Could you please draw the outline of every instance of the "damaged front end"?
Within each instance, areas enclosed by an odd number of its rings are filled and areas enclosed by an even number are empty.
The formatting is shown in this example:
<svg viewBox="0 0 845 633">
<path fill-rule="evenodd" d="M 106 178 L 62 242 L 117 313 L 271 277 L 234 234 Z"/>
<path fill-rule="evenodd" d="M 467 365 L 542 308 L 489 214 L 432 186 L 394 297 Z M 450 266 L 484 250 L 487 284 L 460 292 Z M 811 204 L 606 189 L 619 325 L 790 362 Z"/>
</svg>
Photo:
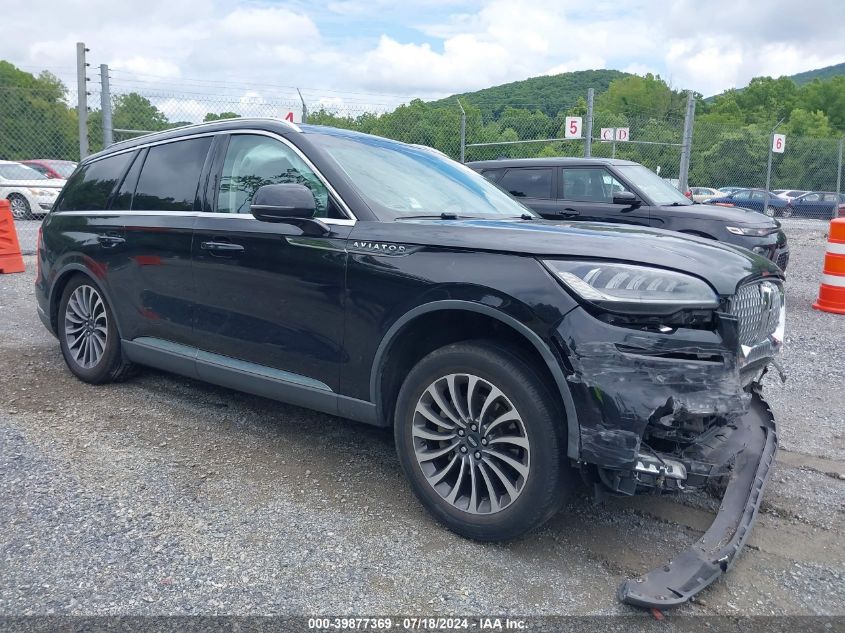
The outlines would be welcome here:
<svg viewBox="0 0 845 633">
<path fill-rule="evenodd" d="M 778 367 L 775 358 L 783 341 L 784 309 L 782 285 L 778 281 L 760 280 L 741 286 L 737 293 L 708 314 L 680 314 L 659 320 L 592 313 L 583 309 L 572 310 L 558 327 L 558 342 L 568 370 L 568 380 L 579 415 L 580 439 L 579 464 L 598 492 L 627 495 L 644 492 L 687 491 L 714 485 L 725 489 L 719 515 L 702 539 L 667 565 L 622 585 L 619 595 L 624 602 L 645 607 L 665 608 L 682 604 L 725 572 L 744 542 L 757 511 L 777 445 L 773 416 L 760 395 L 760 381 L 770 366 Z"/>
</svg>

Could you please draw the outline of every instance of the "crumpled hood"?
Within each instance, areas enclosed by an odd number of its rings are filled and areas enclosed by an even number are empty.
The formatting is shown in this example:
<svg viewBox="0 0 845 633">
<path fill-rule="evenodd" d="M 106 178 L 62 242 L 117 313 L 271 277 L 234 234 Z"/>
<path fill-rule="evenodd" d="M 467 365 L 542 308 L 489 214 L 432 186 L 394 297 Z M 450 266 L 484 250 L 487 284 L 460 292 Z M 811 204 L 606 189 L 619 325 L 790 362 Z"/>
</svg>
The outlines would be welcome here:
<svg viewBox="0 0 845 633">
<path fill-rule="evenodd" d="M 741 247 L 664 230 L 604 223 L 566 223 L 555 221 L 504 219 L 468 219 L 454 220 L 416 219 L 391 222 L 358 222 L 349 239 L 412 245 L 492 251 L 553 258 L 571 258 L 614 260 L 663 267 L 693 274 L 707 280 L 720 295 L 734 294 L 738 283 L 752 276 L 783 276 L 778 268 L 768 260 Z"/>
</svg>

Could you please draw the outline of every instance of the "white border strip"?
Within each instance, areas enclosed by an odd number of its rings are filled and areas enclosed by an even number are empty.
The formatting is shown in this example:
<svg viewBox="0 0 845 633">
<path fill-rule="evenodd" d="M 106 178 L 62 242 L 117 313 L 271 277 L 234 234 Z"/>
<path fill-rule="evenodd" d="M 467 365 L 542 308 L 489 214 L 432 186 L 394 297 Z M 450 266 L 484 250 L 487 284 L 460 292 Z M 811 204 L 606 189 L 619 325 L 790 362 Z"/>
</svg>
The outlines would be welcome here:
<svg viewBox="0 0 845 633">
<path fill-rule="evenodd" d="M 845 288 L 845 275 L 841 276 L 839 275 L 823 274 L 821 283 L 825 285 L 837 287 Z"/>
<path fill-rule="evenodd" d="M 845 255 L 845 243 L 840 243 L 828 242 L 826 252 L 832 254 Z"/>
</svg>

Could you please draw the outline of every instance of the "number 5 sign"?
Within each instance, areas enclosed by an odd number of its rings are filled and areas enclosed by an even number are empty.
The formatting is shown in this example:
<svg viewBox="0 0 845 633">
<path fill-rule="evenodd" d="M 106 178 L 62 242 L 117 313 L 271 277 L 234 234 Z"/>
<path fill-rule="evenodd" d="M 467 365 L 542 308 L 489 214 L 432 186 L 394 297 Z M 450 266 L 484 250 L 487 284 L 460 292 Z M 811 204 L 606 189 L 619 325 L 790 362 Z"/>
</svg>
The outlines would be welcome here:
<svg viewBox="0 0 845 633">
<path fill-rule="evenodd" d="M 772 151 L 779 153 L 784 153 L 785 145 L 785 141 L 786 137 L 782 134 L 773 134 L 773 138 Z"/>
<path fill-rule="evenodd" d="M 578 139 L 582 138 L 582 117 L 566 117 L 565 122 L 565 138 L 570 139 Z"/>
</svg>

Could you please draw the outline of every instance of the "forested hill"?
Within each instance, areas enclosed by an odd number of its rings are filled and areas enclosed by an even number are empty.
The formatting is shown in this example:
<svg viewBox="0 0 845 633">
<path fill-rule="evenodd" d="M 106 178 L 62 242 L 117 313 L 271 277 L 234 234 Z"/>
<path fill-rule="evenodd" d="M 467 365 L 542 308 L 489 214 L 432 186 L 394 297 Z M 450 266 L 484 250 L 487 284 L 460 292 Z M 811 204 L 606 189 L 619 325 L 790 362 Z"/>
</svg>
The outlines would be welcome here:
<svg viewBox="0 0 845 633">
<path fill-rule="evenodd" d="M 816 79 L 825 80 L 830 79 L 836 76 L 845 76 L 845 62 L 838 64 L 800 73 L 793 75 L 789 77 L 799 86 L 810 82 Z"/>
<path fill-rule="evenodd" d="M 507 106 L 521 109 L 540 110 L 553 119 L 560 111 L 569 109 L 585 96 L 589 87 L 595 88 L 597 94 L 605 91 L 613 80 L 628 76 L 628 74 L 617 70 L 584 70 L 553 75 L 535 77 L 471 92 L 454 95 L 429 104 L 436 107 L 448 105 L 454 107 L 456 96 L 465 104 L 469 103 L 479 108 L 485 120 L 498 117 Z"/>
</svg>

